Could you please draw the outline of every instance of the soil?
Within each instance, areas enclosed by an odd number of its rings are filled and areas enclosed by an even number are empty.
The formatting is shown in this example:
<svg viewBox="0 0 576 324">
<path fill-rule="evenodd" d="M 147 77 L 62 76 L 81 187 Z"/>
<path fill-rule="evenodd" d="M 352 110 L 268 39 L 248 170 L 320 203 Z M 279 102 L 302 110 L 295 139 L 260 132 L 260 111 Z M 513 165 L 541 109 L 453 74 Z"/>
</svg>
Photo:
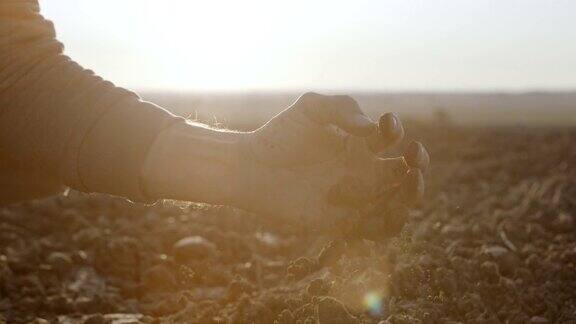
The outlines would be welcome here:
<svg viewBox="0 0 576 324">
<path fill-rule="evenodd" d="M 426 177 L 427 192 L 423 203 L 410 213 L 406 225 L 398 236 L 390 239 L 346 241 L 300 233 L 297 229 L 271 221 L 272 217 L 252 215 L 232 208 L 165 202 L 152 206 L 134 204 L 113 197 L 72 193 L 67 196 L 34 201 L 0 208 L 0 323 L 275 323 L 576 323 L 576 129 L 478 128 L 437 127 L 431 124 L 410 125 L 409 137 L 422 141 L 430 151 L 432 165 Z"/>
</svg>

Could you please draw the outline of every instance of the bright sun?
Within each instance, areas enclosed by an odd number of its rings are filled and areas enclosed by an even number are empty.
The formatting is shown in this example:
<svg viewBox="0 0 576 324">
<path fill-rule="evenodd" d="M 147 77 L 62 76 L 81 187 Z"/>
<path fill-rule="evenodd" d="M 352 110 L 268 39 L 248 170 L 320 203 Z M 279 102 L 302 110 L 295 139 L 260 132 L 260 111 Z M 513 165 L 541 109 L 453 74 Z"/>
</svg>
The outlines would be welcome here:
<svg viewBox="0 0 576 324">
<path fill-rule="evenodd" d="M 66 46 L 66 53 L 84 66 L 121 85 L 133 88 L 218 90 L 339 89 L 385 89 L 389 90 L 426 89 L 512 89 L 574 87 L 576 76 L 568 67 L 574 66 L 576 27 L 572 14 L 576 2 L 526 2 L 522 11 L 505 1 L 391 0 L 313 0 L 269 1 L 259 0 L 40 0 L 43 15 L 54 21 L 58 37 Z"/>
<path fill-rule="evenodd" d="M 145 5 L 146 35 L 157 42 L 154 46 L 145 45 L 156 62 L 164 62 L 158 73 L 176 85 L 183 84 L 205 88 L 230 88 L 246 86 L 271 76 L 273 59 L 277 59 L 282 45 L 277 39 L 282 30 L 277 29 L 278 24 L 273 24 L 275 11 L 269 3 L 264 1 L 237 2 L 207 1 L 161 1 L 147 0 Z M 257 13 L 245 8 L 256 8 L 267 11 L 266 17 L 260 17 Z M 269 57 L 272 51 L 276 57 Z"/>
</svg>

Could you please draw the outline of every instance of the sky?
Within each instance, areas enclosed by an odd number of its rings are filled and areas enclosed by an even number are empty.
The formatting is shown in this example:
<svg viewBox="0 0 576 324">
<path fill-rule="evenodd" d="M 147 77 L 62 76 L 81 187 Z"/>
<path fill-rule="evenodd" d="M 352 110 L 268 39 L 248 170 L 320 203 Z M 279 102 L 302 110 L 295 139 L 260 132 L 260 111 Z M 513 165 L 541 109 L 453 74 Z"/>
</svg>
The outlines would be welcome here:
<svg viewBox="0 0 576 324">
<path fill-rule="evenodd" d="M 502 90 L 511 91 L 576 89 L 576 0 L 372 0 L 327 0 L 288 1 L 260 0 L 226 1 L 164 0 L 40 0 L 42 14 L 54 22 L 59 40 L 65 44 L 67 54 L 84 66 L 119 85 L 140 90 L 156 89 L 220 91 L 281 90 L 481 91 Z"/>
</svg>

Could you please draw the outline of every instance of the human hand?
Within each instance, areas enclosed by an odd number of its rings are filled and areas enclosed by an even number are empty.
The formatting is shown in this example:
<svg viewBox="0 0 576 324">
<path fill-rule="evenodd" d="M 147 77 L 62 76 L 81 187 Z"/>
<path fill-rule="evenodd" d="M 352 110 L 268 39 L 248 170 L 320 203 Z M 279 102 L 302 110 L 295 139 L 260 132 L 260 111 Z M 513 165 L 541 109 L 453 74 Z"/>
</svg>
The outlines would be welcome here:
<svg viewBox="0 0 576 324">
<path fill-rule="evenodd" d="M 397 116 L 389 113 L 382 115 L 377 125 L 364 115 L 355 101 L 347 96 L 326 96 L 313 93 L 305 93 L 292 105 L 255 131 L 242 136 L 238 154 L 241 160 L 236 166 L 232 195 L 232 204 L 242 208 L 318 230 L 329 228 L 351 234 L 375 239 L 379 236 L 394 235 L 402 228 L 409 207 L 422 196 L 424 188 L 422 173 L 429 166 L 429 155 L 419 142 L 412 142 L 403 157 L 383 159 L 378 156 L 382 151 L 401 141 L 404 135 L 403 127 Z"/>
</svg>

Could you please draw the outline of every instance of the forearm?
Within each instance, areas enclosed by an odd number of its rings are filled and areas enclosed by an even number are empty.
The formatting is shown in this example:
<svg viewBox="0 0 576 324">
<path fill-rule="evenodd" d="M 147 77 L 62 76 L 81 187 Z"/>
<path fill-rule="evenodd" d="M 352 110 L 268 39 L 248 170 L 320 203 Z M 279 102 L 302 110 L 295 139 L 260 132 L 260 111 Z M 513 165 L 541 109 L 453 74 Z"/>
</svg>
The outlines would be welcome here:
<svg viewBox="0 0 576 324">
<path fill-rule="evenodd" d="M 63 54 L 63 46 L 56 40 L 52 24 L 40 15 L 36 3 L 28 1 L 13 1 L 0 4 L 0 116 L 0 154 L 29 167 L 50 175 L 79 190 L 91 192 L 102 192 L 124 196 L 136 200 L 144 200 L 140 185 L 140 172 L 148 149 L 160 131 L 179 119 L 161 108 L 140 100 L 136 94 L 113 85 L 78 65 Z"/>
<path fill-rule="evenodd" d="M 195 123 L 178 123 L 160 133 L 150 150 L 143 169 L 144 188 L 151 198 L 165 198 L 219 204 L 234 205 L 235 198 L 236 182 L 238 172 L 240 144 L 247 133 L 218 130 L 212 129 L 204 125 Z"/>
</svg>

